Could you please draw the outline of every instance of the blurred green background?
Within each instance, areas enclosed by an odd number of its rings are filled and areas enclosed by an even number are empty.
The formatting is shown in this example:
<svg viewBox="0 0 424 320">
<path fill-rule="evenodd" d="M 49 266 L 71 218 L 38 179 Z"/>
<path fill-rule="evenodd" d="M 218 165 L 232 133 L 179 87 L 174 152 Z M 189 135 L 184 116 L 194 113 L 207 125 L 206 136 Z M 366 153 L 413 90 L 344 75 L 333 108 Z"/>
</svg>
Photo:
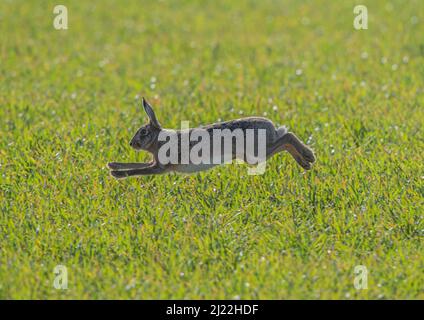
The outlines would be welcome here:
<svg viewBox="0 0 424 320">
<path fill-rule="evenodd" d="M 0 299 L 153 299 L 157 298 L 244 299 L 379 299 L 424 299 L 423 218 L 424 171 L 423 167 L 424 1 L 188 1 L 0 1 Z M 318 160 L 313 170 L 305 174 L 286 153 L 271 158 L 264 176 L 249 176 L 245 165 L 224 166 L 201 174 L 144 177 L 117 181 L 110 177 L 105 165 L 109 161 L 141 161 L 150 158 L 146 153 L 134 153 L 127 142 L 146 118 L 138 103 L 144 95 L 155 109 L 161 124 L 176 129 L 184 119 L 194 126 L 251 115 L 266 116 L 279 125 L 285 124 L 315 150 Z M 353 7 L 359 3 L 368 7 L 368 30 L 353 29 Z M 60 3 L 68 8 L 68 30 L 53 29 L 53 7 Z M 55 265 L 66 265 L 68 272 L 68 290 L 54 289 Z M 358 290 L 353 286 L 357 264 L 368 268 L 368 290 Z"/>
</svg>

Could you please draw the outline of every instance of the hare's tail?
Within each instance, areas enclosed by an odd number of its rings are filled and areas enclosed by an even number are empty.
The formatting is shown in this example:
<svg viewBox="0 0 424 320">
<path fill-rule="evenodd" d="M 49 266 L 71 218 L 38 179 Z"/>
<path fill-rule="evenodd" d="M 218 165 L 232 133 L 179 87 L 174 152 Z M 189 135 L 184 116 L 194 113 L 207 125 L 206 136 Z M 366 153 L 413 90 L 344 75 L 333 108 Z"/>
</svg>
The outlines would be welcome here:
<svg viewBox="0 0 424 320">
<path fill-rule="evenodd" d="M 280 127 L 276 129 L 278 130 L 276 130 L 278 138 L 280 138 L 286 134 L 288 133 L 288 131 L 287 127 L 283 126 Z"/>
</svg>

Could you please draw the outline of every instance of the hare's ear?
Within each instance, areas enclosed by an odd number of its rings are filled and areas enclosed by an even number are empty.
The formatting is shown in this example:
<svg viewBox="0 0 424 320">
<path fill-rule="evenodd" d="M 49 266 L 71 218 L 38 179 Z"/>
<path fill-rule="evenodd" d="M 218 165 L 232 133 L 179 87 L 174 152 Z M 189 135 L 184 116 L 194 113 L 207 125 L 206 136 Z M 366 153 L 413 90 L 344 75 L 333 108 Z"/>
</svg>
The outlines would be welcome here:
<svg viewBox="0 0 424 320">
<path fill-rule="evenodd" d="M 143 106 L 144 109 L 148 116 L 150 120 L 151 125 L 155 126 L 156 128 L 160 129 L 161 127 L 158 121 L 152 108 L 148 102 L 143 98 L 142 100 Z"/>
</svg>

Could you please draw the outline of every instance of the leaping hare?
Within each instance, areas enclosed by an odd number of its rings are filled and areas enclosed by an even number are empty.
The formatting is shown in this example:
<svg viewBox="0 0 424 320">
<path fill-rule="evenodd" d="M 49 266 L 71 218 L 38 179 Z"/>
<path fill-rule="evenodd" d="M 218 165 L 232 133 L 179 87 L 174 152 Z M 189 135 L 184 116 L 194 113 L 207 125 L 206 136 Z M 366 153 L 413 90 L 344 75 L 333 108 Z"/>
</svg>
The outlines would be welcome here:
<svg viewBox="0 0 424 320">
<path fill-rule="evenodd" d="M 161 127 L 152 108 L 147 101 L 143 98 L 142 103 L 145 111 L 150 119 L 149 123 L 141 127 L 136 133 L 129 144 L 136 150 L 143 150 L 147 151 L 153 155 L 153 160 L 148 163 L 120 163 L 116 162 L 108 163 L 108 166 L 111 170 L 111 175 L 116 178 L 123 178 L 132 176 L 160 174 L 168 172 L 196 172 L 209 169 L 221 163 L 216 163 L 212 161 L 205 163 L 199 163 L 192 161 L 185 163 L 181 161 L 177 163 L 164 163 L 159 160 L 160 148 L 166 143 L 159 135 L 172 131 L 176 133 L 177 139 L 175 143 L 178 145 L 178 159 L 181 160 L 183 155 L 181 140 L 185 130 L 168 130 Z M 264 160 L 282 151 L 288 151 L 300 166 L 307 170 L 311 169 L 312 163 L 316 161 L 313 151 L 299 140 L 293 133 L 287 131 L 285 127 L 276 128 L 270 120 L 260 117 L 248 117 L 239 119 L 217 123 L 199 128 L 203 130 L 212 138 L 214 130 L 222 130 L 229 129 L 230 132 L 237 129 L 245 134 L 250 129 L 257 130 L 263 130 L 266 134 L 266 156 Z M 230 157 L 233 159 L 240 159 L 246 161 L 247 153 L 235 152 L 233 147 Z M 189 141 L 189 151 L 197 144 Z M 189 129 L 185 132 L 190 134 L 196 129 Z M 254 148 L 258 148 L 257 144 Z"/>
</svg>

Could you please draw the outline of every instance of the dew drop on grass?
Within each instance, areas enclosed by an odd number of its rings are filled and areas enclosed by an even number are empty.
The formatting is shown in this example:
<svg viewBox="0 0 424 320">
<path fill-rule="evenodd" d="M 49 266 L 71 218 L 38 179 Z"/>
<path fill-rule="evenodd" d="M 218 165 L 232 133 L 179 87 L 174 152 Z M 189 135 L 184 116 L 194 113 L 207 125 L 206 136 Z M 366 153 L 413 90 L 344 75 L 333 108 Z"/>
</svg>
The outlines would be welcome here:
<svg viewBox="0 0 424 320">
<path fill-rule="evenodd" d="M 102 59 L 98 64 L 99 67 L 102 68 L 108 64 L 109 62 L 110 61 L 106 58 L 104 59 Z"/>
<path fill-rule="evenodd" d="M 310 135 L 307 140 L 307 144 L 310 144 L 312 142 L 313 138 L 313 137 L 314 136 Z"/>
<path fill-rule="evenodd" d="M 412 16 L 410 19 L 411 24 L 415 25 L 416 24 L 418 23 L 418 17 L 416 16 Z"/>
<path fill-rule="evenodd" d="M 310 19 L 307 17 L 302 17 L 301 20 L 301 24 L 305 26 L 311 25 L 310 24 Z"/>
</svg>

